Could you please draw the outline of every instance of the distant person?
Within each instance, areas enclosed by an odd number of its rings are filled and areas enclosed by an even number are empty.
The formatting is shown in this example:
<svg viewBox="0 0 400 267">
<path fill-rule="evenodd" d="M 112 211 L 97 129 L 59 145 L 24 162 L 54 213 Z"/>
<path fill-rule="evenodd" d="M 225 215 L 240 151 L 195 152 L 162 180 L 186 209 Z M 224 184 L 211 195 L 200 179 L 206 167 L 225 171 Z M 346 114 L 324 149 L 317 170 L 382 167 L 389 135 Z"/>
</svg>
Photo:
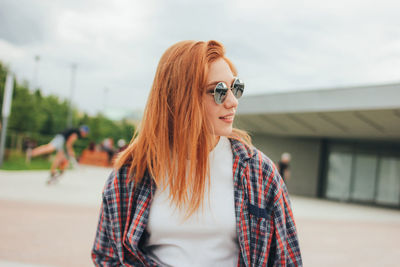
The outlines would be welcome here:
<svg viewBox="0 0 400 267">
<path fill-rule="evenodd" d="M 118 151 L 118 153 L 126 149 L 127 147 L 126 141 L 123 139 L 119 139 L 117 143 L 118 147 L 117 153 Z"/>
<path fill-rule="evenodd" d="M 112 138 L 105 138 L 101 144 L 101 150 L 106 152 L 108 156 L 108 163 L 111 164 L 115 153 L 114 144 L 114 142 Z"/>
<path fill-rule="evenodd" d="M 96 142 L 94 141 L 90 141 L 88 146 L 88 150 L 92 152 L 96 151 Z"/>
<path fill-rule="evenodd" d="M 281 156 L 281 158 L 278 163 L 278 169 L 281 176 L 285 182 L 289 180 L 290 178 L 290 163 L 291 157 L 290 153 L 286 152 L 284 152 Z"/>
<path fill-rule="evenodd" d="M 51 178 L 57 176 L 57 169 L 59 168 L 62 173 L 68 164 L 68 161 L 76 164 L 75 152 L 73 146 L 76 140 L 83 138 L 87 136 L 89 131 L 89 126 L 84 125 L 79 128 L 71 128 L 64 131 L 56 135 L 48 144 L 42 145 L 33 149 L 28 148 L 26 154 L 27 162 L 30 162 L 31 158 L 34 157 L 45 154 L 49 154 L 56 151 L 57 153 L 52 163 L 50 171 Z"/>
<path fill-rule="evenodd" d="M 95 266 L 302 266 L 301 256 L 296 229 L 287 189 L 271 160 L 252 145 L 248 133 L 232 127 L 239 100 L 244 90 L 244 82 L 238 78 L 235 67 L 225 55 L 225 50 L 222 44 L 216 41 L 182 41 L 168 48 L 160 59 L 138 134 L 116 158 L 113 171 L 107 181 L 103 191 L 98 227 L 92 251 L 92 258 Z"/>
</svg>

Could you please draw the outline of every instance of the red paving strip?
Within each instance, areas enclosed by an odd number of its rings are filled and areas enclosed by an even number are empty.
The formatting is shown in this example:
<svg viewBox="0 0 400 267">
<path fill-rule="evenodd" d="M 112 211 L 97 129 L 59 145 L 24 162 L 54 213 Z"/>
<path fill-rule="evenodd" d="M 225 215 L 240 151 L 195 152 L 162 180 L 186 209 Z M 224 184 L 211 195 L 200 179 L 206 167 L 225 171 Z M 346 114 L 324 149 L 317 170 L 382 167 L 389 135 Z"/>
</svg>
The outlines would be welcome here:
<svg viewBox="0 0 400 267">
<path fill-rule="evenodd" d="M 52 204 L 39 204 L 35 203 L 0 200 L 0 241 L 0 259 L 7 261 L 55 266 L 94 266 L 91 262 L 90 255 L 91 248 L 96 230 L 99 208 L 95 207 L 84 207 L 68 205 Z"/>
</svg>

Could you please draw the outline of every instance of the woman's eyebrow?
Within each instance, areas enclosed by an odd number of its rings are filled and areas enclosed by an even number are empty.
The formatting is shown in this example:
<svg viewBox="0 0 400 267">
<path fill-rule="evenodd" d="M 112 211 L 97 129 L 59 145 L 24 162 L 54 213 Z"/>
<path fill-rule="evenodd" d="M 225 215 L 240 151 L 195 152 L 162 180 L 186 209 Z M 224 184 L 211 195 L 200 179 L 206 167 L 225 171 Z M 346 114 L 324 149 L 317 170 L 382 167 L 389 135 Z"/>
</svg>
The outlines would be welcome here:
<svg viewBox="0 0 400 267">
<path fill-rule="evenodd" d="M 222 81 L 213 81 L 209 83 L 205 86 L 208 87 L 209 86 L 218 84 L 218 83 Z"/>
<path fill-rule="evenodd" d="M 208 83 L 206 87 L 213 85 L 215 85 L 219 83 L 220 82 L 222 82 L 228 85 L 230 87 L 232 84 L 235 78 L 234 78 L 227 84 L 226 81 L 221 81 L 223 80 L 219 81 L 213 81 L 209 83 Z"/>
</svg>

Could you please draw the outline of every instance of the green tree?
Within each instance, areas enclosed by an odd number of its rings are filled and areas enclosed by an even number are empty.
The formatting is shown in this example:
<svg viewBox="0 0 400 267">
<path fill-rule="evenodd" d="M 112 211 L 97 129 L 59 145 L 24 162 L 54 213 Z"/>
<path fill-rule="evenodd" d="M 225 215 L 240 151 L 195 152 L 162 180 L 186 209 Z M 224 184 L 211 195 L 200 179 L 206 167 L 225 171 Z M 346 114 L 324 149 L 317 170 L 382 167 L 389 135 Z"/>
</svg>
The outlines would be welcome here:
<svg viewBox="0 0 400 267">
<path fill-rule="evenodd" d="M 64 130 L 66 126 L 69 109 L 68 101 L 62 100 L 58 97 L 53 95 L 43 96 L 40 90 L 31 91 L 27 82 L 20 83 L 15 79 L 13 95 L 13 100 L 9 122 L 9 130 L 14 135 L 13 140 L 17 139 L 17 147 L 21 148 L 22 140 L 28 137 L 37 141 L 39 145 L 48 142 L 56 134 Z M 134 125 L 126 120 L 118 122 L 109 119 L 100 113 L 95 116 L 90 116 L 86 113 L 80 114 L 77 108 L 73 108 L 73 124 L 77 127 L 84 124 L 88 125 L 91 129 L 88 138 L 84 140 L 80 140 L 77 144 L 81 150 L 88 146 L 89 142 L 101 143 L 104 138 L 111 138 L 116 142 L 121 138 L 129 141 L 132 137 L 135 127 Z M 7 73 L 7 67 L 0 62 L 0 107 L 1 109 L 3 98 L 5 81 Z"/>
<path fill-rule="evenodd" d="M 35 131 L 38 127 L 38 121 L 36 117 L 38 110 L 35 105 L 35 101 L 28 89 L 18 84 L 16 84 L 13 96 L 11 111 L 9 122 L 9 127 L 14 130 L 18 132 Z"/>
</svg>

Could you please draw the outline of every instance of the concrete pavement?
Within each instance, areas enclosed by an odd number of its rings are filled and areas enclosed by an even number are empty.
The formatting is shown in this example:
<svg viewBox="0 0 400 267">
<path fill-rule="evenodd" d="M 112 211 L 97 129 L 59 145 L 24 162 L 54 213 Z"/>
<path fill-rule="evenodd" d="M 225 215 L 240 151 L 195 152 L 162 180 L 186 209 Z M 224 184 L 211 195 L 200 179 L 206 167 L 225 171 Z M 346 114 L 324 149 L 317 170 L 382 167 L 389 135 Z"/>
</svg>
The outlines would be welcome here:
<svg viewBox="0 0 400 267">
<path fill-rule="evenodd" d="M 58 184 L 49 185 L 45 184 L 49 175 L 48 171 L 0 171 L 0 266 L 92 266 L 90 258 L 90 252 L 96 229 L 98 216 L 101 200 L 102 189 L 111 169 L 85 166 L 81 164 L 79 168 L 67 171 L 61 178 Z"/>
<path fill-rule="evenodd" d="M 351 266 L 375 267 L 380 266 L 391 267 L 399 266 L 400 250 L 399 242 L 400 234 L 400 210 L 395 210 L 341 203 L 325 200 L 319 200 L 300 197 L 292 197 L 292 203 L 298 231 L 303 258 L 304 266 L 318 267 Z"/>
<path fill-rule="evenodd" d="M 91 266 L 90 251 L 96 229 L 102 189 L 111 169 L 85 166 L 81 166 L 77 169 L 68 171 L 57 184 L 49 186 L 44 183 L 48 177 L 48 171 L 0 171 L 0 266 L 20 267 L 79 266 Z M 399 266 L 397 262 L 400 257 L 400 249 L 398 242 L 400 235 L 400 211 L 342 203 L 292 196 L 292 202 L 305 266 L 316 267 L 327 266 Z"/>
</svg>

